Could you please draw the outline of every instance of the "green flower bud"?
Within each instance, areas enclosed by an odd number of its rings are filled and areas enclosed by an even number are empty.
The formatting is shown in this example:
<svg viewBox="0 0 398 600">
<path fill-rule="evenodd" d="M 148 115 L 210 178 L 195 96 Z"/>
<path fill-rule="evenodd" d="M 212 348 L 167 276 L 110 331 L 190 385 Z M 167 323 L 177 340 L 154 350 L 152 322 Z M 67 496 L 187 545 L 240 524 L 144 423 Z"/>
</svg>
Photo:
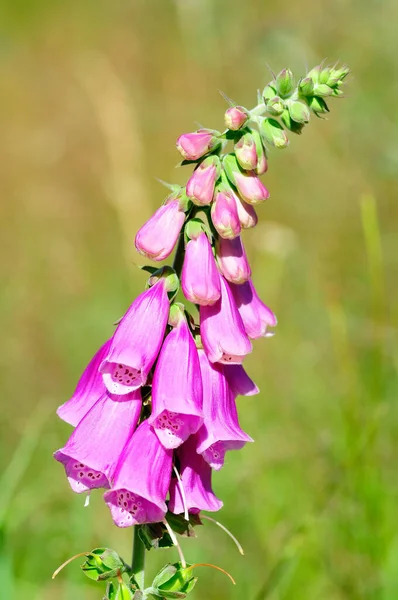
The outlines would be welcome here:
<svg viewBox="0 0 398 600">
<path fill-rule="evenodd" d="M 299 82 L 298 87 L 299 94 L 305 97 L 308 97 L 313 95 L 314 85 L 314 81 L 308 76 L 304 78 Z"/>
<path fill-rule="evenodd" d="M 327 84 L 328 82 L 328 80 L 331 74 L 331 68 L 329 67 L 327 67 L 321 70 L 319 77 L 319 83 L 322 84 Z"/>
<path fill-rule="evenodd" d="M 283 100 L 278 96 L 275 96 L 269 100 L 266 105 L 267 111 L 270 115 L 277 116 L 281 115 L 285 107 Z"/>
<path fill-rule="evenodd" d="M 278 75 L 276 79 L 276 83 L 278 94 L 282 97 L 286 97 L 290 95 L 293 91 L 295 87 L 295 83 L 293 73 L 288 69 L 283 69 Z"/>
<path fill-rule="evenodd" d="M 152 584 L 151 593 L 160 597 L 169 599 L 180 598 L 184 598 L 192 591 L 198 578 L 193 576 L 192 570 L 188 564 L 186 568 L 183 568 L 180 562 L 172 564 L 166 565 L 156 576 Z"/>
<path fill-rule="evenodd" d="M 314 89 L 314 93 L 316 96 L 325 97 L 332 95 L 333 91 L 328 85 L 324 84 L 315 84 Z"/>
<path fill-rule="evenodd" d="M 343 90 L 340 89 L 336 87 L 333 90 L 332 96 L 337 97 L 342 96 L 344 94 Z"/>
<path fill-rule="evenodd" d="M 310 107 L 313 112 L 318 116 L 320 114 L 324 114 L 330 111 L 325 101 L 320 97 L 314 96 L 310 101 Z"/>
<path fill-rule="evenodd" d="M 318 65 L 312 69 L 307 73 L 306 78 L 311 78 L 314 83 L 318 83 L 319 81 L 319 77 L 322 70 L 321 65 Z"/>
<path fill-rule="evenodd" d="M 98 548 L 87 554 L 86 561 L 81 566 L 82 569 L 86 576 L 96 581 L 107 580 L 105 579 L 113 578 L 119 574 L 123 573 L 126 569 L 126 565 L 121 557 L 113 550 L 105 548 Z"/>
<path fill-rule="evenodd" d="M 338 78 L 341 81 L 343 81 L 346 76 L 347 76 L 349 72 L 349 68 L 346 66 L 342 66 L 341 68 L 333 70 L 333 76 Z"/>
<path fill-rule="evenodd" d="M 291 119 L 297 123 L 303 124 L 309 122 L 310 116 L 310 112 L 307 105 L 302 102 L 298 101 L 291 101 L 288 107 Z"/>
<path fill-rule="evenodd" d="M 304 126 L 304 123 L 298 123 L 292 119 L 292 118 L 288 109 L 286 109 L 282 115 L 281 117 L 282 121 L 287 128 L 294 133 L 299 134 L 301 134 L 302 130 Z"/>
<path fill-rule="evenodd" d="M 268 101 L 276 95 L 276 87 L 271 85 L 272 84 L 268 84 L 264 89 L 262 95 L 264 102 L 267 104 Z"/>
<path fill-rule="evenodd" d="M 287 147 L 289 143 L 286 133 L 281 125 L 275 119 L 267 118 L 260 122 L 260 134 L 265 142 L 277 148 L 282 149 Z"/>
</svg>

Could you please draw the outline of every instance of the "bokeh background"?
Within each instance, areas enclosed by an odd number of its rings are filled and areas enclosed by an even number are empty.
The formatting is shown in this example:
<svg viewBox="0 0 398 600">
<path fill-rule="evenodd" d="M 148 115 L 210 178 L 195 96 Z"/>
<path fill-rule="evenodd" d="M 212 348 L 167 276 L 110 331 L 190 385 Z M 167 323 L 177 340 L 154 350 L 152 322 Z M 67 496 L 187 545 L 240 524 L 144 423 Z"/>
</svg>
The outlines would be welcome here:
<svg viewBox="0 0 398 600">
<path fill-rule="evenodd" d="M 278 2 L 219 0 L 93 0 L 62 2 L 47 0 L 3 0 L 0 5 L 0 133 L 1 355 L 0 597 L 9 600 L 94 600 L 102 597 L 102 589 L 85 578 L 75 562 L 52 581 L 51 572 L 70 555 L 102 545 L 113 547 L 129 560 L 132 531 L 116 529 L 99 494 L 93 494 L 89 509 L 70 491 L 62 467 L 52 459 L 52 452 L 63 445 L 71 429 L 54 415 L 57 406 L 69 397 L 84 366 L 146 281 L 133 245 L 134 234 L 164 198 L 165 191 L 155 178 L 184 183 L 190 171 L 174 168 L 179 159 L 174 146 L 176 136 L 201 124 L 221 129 L 226 105 L 218 90 L 249 107 L 255 104 L 256 89 L 271 80 L 266 63 L 276 72 L 288 65 L 299 75 L 326 57 L 348 63 L 352 71 L 345 99 L 333 100 L 328 121 L 314 118 L 301 137 L 292 135 L 288 150 L 271 152 L 266 180 L 272 199 L 259 209 L 261 224 L 244 236 L 258 290 L 280 319 L 275 338 L 258 341 L 245 366 L 261 388 L 261 396 L 238 399 L 242 425 L 257 442 L 229 456 L 225 468 L 214 477 L 214 489 L 226 504 L 218 518 L 238 536 L 246 551 L 242 558 L 223 531 L 208 523 L 182 546 L 189 561 L 212 562 L 230 571 L 238 582 L 234 588 L 220 572 L 203 569 L 192 599 L 305 600 L 396 600 L 398 596 L 398 427 L 396 334 L 398 277 L 397 194 L 398 151 L 396 102 L 398 91 L 397 37 L 398 5 L 395 0 L 307 0 Z M 148 577 L 166 562 L 177 560 L 175 551 L 150 552 Z"/>
</svg>

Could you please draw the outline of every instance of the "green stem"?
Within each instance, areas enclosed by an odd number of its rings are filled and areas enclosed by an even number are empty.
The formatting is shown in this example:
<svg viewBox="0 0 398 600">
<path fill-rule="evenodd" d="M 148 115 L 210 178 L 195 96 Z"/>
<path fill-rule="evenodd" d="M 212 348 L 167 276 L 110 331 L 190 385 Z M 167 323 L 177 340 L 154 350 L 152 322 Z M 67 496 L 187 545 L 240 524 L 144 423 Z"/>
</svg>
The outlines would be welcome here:
<svg viewBox="0 0 398 600">
<path fill-rule="evenodd" d="M 139 527 L 137 524 L 134 528 L 134 540 L 133 544 L 132 567 L 132 572 L 139 587 L 142 591 L 144 588 L 145 562 L 145 546 L 141 539 L 139 535 Z"/>
</svg>

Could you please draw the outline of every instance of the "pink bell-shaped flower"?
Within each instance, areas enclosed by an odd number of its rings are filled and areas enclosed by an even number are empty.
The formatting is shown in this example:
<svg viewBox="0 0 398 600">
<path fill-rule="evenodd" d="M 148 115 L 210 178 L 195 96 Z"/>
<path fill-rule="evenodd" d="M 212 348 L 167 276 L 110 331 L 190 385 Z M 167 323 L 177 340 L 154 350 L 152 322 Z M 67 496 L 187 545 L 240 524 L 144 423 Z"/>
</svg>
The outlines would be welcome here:
<svg viewBox="0 0 398 600">
<path fill-rule="evenodd" d="M 176 144 L 178 150 L 184 159 L 193 161 L 198 159 L 216 147 L 220 142 L 218 136 L 220 135 L 218 131 L 207 129 L 200 129 L 198 131 L 181 135 L 178 139 Z"/>
<path fill-rule="evenodd" d="M 216 257 L 218 265 L 223 276 L 229 281 L 238 284 L 243 283 L 249 279 L 251 275 L 251 270 L 242 241 L 240 236 L 233 239 L 218 238 L 216 246 Z"/>
<path fill-rule="evenodd" d="M 262 302 L 257 293 L 252 282 L 250 280 L 240 285 L 228 284 L 231 290 L 237 307 L 245 328 L 247 335 L 252 339 L 263 337 L 272 336 L 273 333 L 268 332 L 268 327 L 274 327 L 278 324 L 275 314 Z"/>
<path fill-rule="evenodd" d="M 203 160 L 197 167 L 188 181 L 186 188 L 187 196 L 197 205 L 202 206 L 209 205 L 213 199 L 215 183 L 219 176 L 220 172 L 220 161 L 219 157 L 215 155 L 211 155 Z"/>
</svg>

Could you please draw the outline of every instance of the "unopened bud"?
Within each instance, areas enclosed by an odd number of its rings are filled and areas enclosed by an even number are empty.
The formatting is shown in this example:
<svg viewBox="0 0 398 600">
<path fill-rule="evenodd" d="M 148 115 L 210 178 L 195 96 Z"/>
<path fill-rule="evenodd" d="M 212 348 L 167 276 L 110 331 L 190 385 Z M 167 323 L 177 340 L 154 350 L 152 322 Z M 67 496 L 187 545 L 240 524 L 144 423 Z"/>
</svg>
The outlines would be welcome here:
<svg viewBox="0 0 398 600">
<path fill-rule="evenodd" d="M 176 142 L 177 148 L 185 160 L 196 160 L 212 150 L 221 143 L 219 137 L 220 133 L 218 131 L 207 129 L 200 129 L 198 131 L 181 135 Z"/>
<path fill-rule="evenodd" d="M 224 120 L 225 118 L 225 124 L 227 128 L 233 131 L 238 130 L 244 126 L 247 121 L 249 117 L 249 113 L 245 107 L 239 106 L 234 106 L 227 109 L 225 113 Z"/>
<path fill-rule="evenodd" d="M 179 561 L 178 563 L 166 565 L 156 576 L 152 584 L 152 589 L 156 596 L 156 597 L 169 599 L 174 598 L 184 598 L 192 591 L 198 578 L 193 576 L 191 566 L 189 565 L 183 567 Z"/>
<path fill-rule="evenodd" d="M 331 96 L 333 92 L 332 88 L 325 84 L 315 84 L 314 89 L 314 93 L 316 96 L 323 97 Z"/>
<path fill-rule="evenodd" d="M 257 130 L 253 129 L 251 133 L 253 139 L 256 147 L 257 159 L 257 164 L 255 169 L 254 169 L 257 175 L 261 175 L 266 172 L 268 167 L 267 162 L 265 149 L 262 142 L 260 134 Z"/>
<path fill-rule="evenodd" d="M 235 155 L 240 165 L 243 169 L 252 170 L 256 168 L 258 160 L 256 146 L 252 136 L 250 132 L 247 132 L 235 143 L 234 148 Z"/>
<path fill-rule="evenodd" d="M 200 206 L 208 205 L 212 202 L 215 183 L 220 174 L 220 158 L 216 155 L 210 155 L 203 160 L 197 167 L 190 178 L 187 183 L 186 190 L 188 197 L 196 204 Z"/>
<path fill-rule="evenodd" d="M 322 114 L 329 112 L 329 109 L 326 103 L 323 98 L 315 96 L 310 100 L 310 107 L 313 112 L 317 115 Z"/>
<path fill-rule="evenodd" d="M 305 97 L 312 96 L 313 94 L 314 87 L 314 83 L 312 79 L 311 78 L 307 76 L 299 82 L 298 86 L 299 94 Z"/>
<path fill-rule="evenodd" d="M 282 98 L 289 96 L 293 92 L 295 85 L 294 76 L 290 69 L 283 69 L 278 75 L 276 79 L 277 92 Z"/>
<path fill-rule="evenodd" d="M 309 122 L 310 118 L 310 112 L 307 106 L 302 102 L 296 101 L 292 101 L 289 105 L 288 109 L 290 114 L 291 119 L 297 123 L 303 124 Z"/>
<path fill-rule="evenodd" d="M 282 115 L 281 118 L 282 121 L 286 127 L 288 129 L 292 132 L 297 134 L 301 134 L 304 126 L 304 123 L 299 123 L 293 120 L 288 109 L 286 109 Z"/>
<path fill-rule="evenodd" d="M 287 147 L 289 143 L 286 133 L 281 125 L 275 120 L 270 118 L 267 118 L 260 122 L 260 133 L 264 141 L 272 146 L 277 148 L 282 149 Z"/>
<path fill-rule="evenodd" d="M 270 84 L 268 84 L 264 89 L 262 94 L 264 102 L 267 104 L 267 103 L 271 98 L 275 97 L 276 93 L 276 87 Z"/>
<path fill-rule="evenodd" d="M 278 116 L 281 115 L 285 107 L 283 100 L 278 96 L 275 96 L 269 100 L 266 106 L 267 110 L 268 113 L 274 116 Z"/>
<path fill-rule="evenodd" d="M 319 82 L 319 77 L 322 70 L 322 69 L 321 65 L 318 65 L 312 69 L 307 73 L 306 78 L 311 78 L 314 84 Z"/>
<path fill-rule="evenodd" d="M 330 76 L 331 74 L 331 68 L 329 67 L 323 68 L 319 75 L 319 83 L 322 84 L 327 84 Z"/>
</svg>

